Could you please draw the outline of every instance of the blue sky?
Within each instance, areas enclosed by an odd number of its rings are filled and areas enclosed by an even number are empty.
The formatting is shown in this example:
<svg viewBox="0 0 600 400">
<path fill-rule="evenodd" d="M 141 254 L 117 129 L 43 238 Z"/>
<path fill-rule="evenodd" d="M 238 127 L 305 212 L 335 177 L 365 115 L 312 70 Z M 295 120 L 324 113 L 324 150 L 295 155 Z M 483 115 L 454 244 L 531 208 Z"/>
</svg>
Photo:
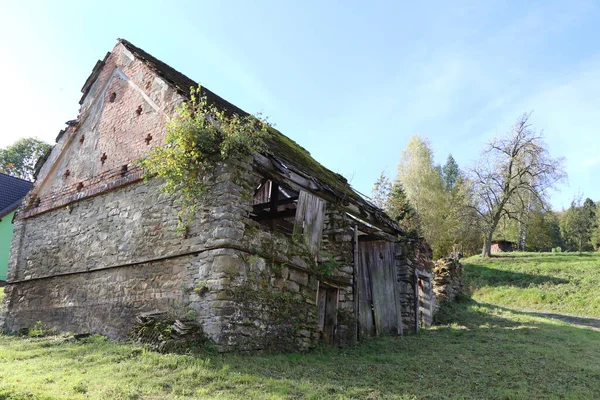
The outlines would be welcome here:
<svg viewBox="0 0 600 400">
<path fill-rule="evenodd" d="M 450 152 L 462 168 L 468 168 L 491 137 L 504 133 L 522 112 L 533 110 L 532 123 L 545 134 L 551 155 L 565 157 L 569 182 L 551 195 L 554 209 L 566 208 L 577 193 L 600 201 L 600 187 L 594 179 L 600 171 L 600 3 L 593 1 L 525 1 L 417 2 L 283 1 L 101 1 L 0 1 L 0 72 L 2 79 L 0 146 L 4 147 L 20 137 L 35 136 L 52 143 L 65 122 L 77 116 L 80 89 L 96 61 L 114 46 L 118 37 L 125 38 L 249 112 L 263 112 L 284 133 L 308 149 L 317 160 L 346 176 L 359 191 L 369 194 L 373 183 L 383 169 L 394 175 L 399 156 L 412 134 L 430 138 L 437 162 L 443 163 Z"/>
</svg>

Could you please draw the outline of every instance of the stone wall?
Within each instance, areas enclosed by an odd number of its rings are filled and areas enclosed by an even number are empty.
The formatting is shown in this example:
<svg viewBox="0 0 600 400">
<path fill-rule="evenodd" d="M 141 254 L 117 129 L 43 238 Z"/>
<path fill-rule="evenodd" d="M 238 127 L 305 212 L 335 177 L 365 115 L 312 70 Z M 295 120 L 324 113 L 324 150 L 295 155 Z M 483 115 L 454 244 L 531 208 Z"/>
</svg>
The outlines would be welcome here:
<svg viewBox="0 0 600 400">
<path fill-rule="evenodd" d="M 417 318 L 422 326 L 426 327 L 432 324 L 432 311 L 426 311 L 433 309 L 433 299 L 430 287 L 427 283 L 427 279 L 431 280 L 431 273 L 433 269 L 432 254 L 431 247 L 422 239 L 406 239 L 396 243 L 396 270 L 397 282 L 399 291 L 404 332 L 415 331 L 415 296 L 417 296 L 419 303 L 419 310 L 420 314 Z M 415 275 L 423 281 L 420 286 L 417 281 L 417 290 L 415 293 Z"/>
<path fill-rule="evenodd" d="M 435 262 L 434 275 L 433 290 L 437 300 L 437 304 L 440 305 L 444 302 L 453 301 L 458 297 L 465 293 L 465 287 L 463 269 L 462 265 L 456 258 L 442 258 Z"/>
<path fill-rule="evenodd" d="M 32 326 L 38 319 L 56 331 L 95 332 L 122 338 L 130 329 L 136 314 L 152 311 L 165 311 L 176 318 L 193 317 L 221 350 L 297 349 L 304 350 L 314 347 L 318 341 L 316 299 L 319 282 L 318 269 L 304 245 L 280 234 L 262 230 L 260 225 L 249 218 L 253 190 L 262 178 L 247 162 L 232 162 L 216 166 L 215 173 L 205 178 L 206 189 L 197 214 L 185 234 L 176 231 L 179 197 L 163 194 L 159 179 L 131 184 L 95 197 L 73 202 L 64 207 L 19 220 L 16 225 L 6 297 L 7 309 L 5 328 L 15 331 Z M 339 306 L 345 316 L 352 312 L 352 237 L 346 214 L 330 206 L 324 232 L 323 261 L 336 260 L 337 268 L 329 279 L 339 287 Z M 350 318 L 341 318 L 337 336 L 339 343 L 349 343 L 353 325 Z"/>
</svg>

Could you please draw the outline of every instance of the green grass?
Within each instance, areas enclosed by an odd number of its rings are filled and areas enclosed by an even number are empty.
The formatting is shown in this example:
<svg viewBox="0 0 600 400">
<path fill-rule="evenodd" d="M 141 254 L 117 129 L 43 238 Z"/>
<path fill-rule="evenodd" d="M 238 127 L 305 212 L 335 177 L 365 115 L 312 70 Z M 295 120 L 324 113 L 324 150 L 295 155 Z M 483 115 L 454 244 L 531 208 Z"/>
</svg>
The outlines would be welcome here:
<svg viewBox="0 0 600 400">
<path fill-rule="evenodd" d="M 474 299 L 481 302 L 503 305 L 531 310 L 546 311 L 596 317 L 600 317 L 600 253 L 507 253 L 486 260 L 478 256 L 464 260 L 465 273 Z"/>
<path fill-rule="evenodd" d="M 204 353 L 192 355 L 160 354 L 135 345 L 94 337 L 78 341 L 58 337 L 36 338 L 0 336 L 0 399 L 176 399 L 199 398 L 249 399 L 422 399 L 474 398 L 479 399 L 560 399 L 600 398 L 600 331 L 573 326 L 553 319 L 538 317 L 533 312 L 515 311 L 503 306 L 484 304 L 485 294 L 514 288 L 517 293 L 533 289 L 548 292 L 548 288 L 574 284 L 590 296 L 598 296 L 589 285 L 597 279 L 597 255 L 523 255 L 484 261 L 477 258 L 467 260 L 466 271 L 477 300 L 469 300 L 444 307 L 436 317 L 438 325 L 417 335 L 373 339 L 355 348 L 321 348 L 309 354 L 261 354 L 247 355 Z M 564 308 L 581 315 L 590 310 L 585 303 L 579 310 L 572 298 Z"/>
<path fill-rule="evenodd" d="M 558 322 L 470 301 L 444 310 L 440 316 L 440 325 L 417 336 L 389 337 L 370 341 L 356 348 L 340 349 L 324 349 L 308 354 L 221 355 L 217 354 L 185 355 L 162 355 L 134 345 L 114 342 L 96 336 L 77 343 L 56 337 L 40 339 L 0 336 L 0 399 L 174 399 L 178 398 L 291 399 L 352 398 L 358 399 L 467 398 L 600 398 L 600 332 L 571 326 Z"/>
</svg>

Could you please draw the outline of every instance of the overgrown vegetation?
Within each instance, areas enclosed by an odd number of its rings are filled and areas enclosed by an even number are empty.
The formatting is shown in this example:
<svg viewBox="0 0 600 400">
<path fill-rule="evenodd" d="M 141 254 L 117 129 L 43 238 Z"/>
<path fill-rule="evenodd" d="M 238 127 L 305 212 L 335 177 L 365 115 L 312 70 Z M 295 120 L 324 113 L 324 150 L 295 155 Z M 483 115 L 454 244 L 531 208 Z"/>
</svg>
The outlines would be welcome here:
<svg viewBox="0 0 600 400">
<path fill-rule="evenodd" d="M 478 256 L 467 259 L 463 262 L 466 277 L 475 300 L 505 306 L 548 312 L 567 313 L 600 318 L 600 253 L 506 253 L 487 259 Z"/>
<path fill-rule="evenodd" d="M 269 124 L 259 115 L 241 116 L 229 113 L 208 102 L 207 98 L 201 94 L 201 87 L 190 89 L 190 100 L 181 104 L 177 109 L 174 117 L 170 118 L 166 126 L 167 132 L 164 146 L 155 147 L 147 156 L 138 162 L 146 172 L 147 177 L 156 176 L 165 180 L 164 191 L 168 193 L 178 193 L 182 195 L 183 205 L 180 215 L 179 229 L 184 230 L 195 211 L 204 190 L 206 177 L 210 176 L 216 162 L 233 158 L 242 158 L 256 152 L 264 150 Z"/>
</svg>

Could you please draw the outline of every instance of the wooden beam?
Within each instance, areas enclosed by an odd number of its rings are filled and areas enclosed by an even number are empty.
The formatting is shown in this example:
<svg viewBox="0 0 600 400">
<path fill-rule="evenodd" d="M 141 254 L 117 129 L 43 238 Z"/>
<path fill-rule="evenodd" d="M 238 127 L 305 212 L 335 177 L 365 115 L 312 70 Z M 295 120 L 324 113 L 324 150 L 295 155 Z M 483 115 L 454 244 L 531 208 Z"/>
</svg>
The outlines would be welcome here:
<svg viewBox="0 0 600 400">
<path fill-rule="evenodd" d="M 279 163 L 274 163 L 270 158 L 256 152 L 254 155 L 255 166 L 267 177 L 284 183 L 295 191 L 305 190 L 329 202 L 341 205 L 348 213 L 369 223 L 392 235 L 396 235 L 402 232 L 397 224 L 376 207 L 369 204 L 365 201 L 361 202 L 356 199 L 346 197 L 342 198 L 331 190 L 324 186 L 318 185 L 318 178 L 311 179 L 287 168 Z"/>
<path fill-rule="evenodd" d="M 267 203 L 262 203 L 253 205 L 253 210 L 256 214 L 267 208 L 272 206 L 272 202 L 265 202 Z M 291 204 L 298 200 L 299 196 L 294 196 L 296 197 L 292 197 L 279 200 L 276 201 L 277 206 Z"/>
<path fill-rule="evenodd" d="M 274 221 L 278 219 L 289 218 L 294 217 L 296 213 L 296 209 L 287 209 L 289 210 L 285 210 L 274 213 L 268 212 L 259 213 L 255 216 L 251 218 L 257 221 L 268 221 L 272 220 Z"/>
</svg>

